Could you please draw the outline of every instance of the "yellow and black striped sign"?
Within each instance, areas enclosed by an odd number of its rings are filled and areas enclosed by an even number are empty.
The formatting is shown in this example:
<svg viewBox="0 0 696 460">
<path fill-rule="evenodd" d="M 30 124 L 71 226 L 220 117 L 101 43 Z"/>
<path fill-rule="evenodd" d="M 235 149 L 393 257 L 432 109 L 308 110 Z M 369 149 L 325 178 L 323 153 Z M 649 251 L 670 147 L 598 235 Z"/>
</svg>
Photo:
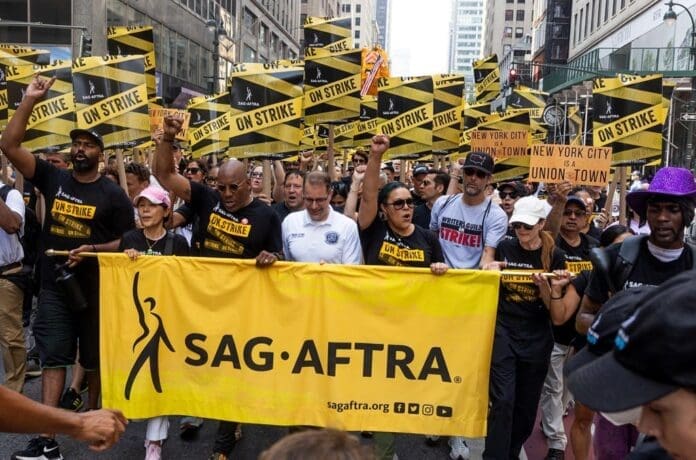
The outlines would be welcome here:
<svg viewBox="0 0 696 460">
<path fill-rule="evenodd" d="M 377 97 L 368 95 L 362 99 L 360 106 L 360 112 L 354 136 L 354 146 L 367 146 L 371 144 L 371 140 L 375 133 L 379 122 L 377 115 Z"/>
<path fill-rule="evenodd" d="M 470 137 L 467 132 L 477 127 L 480 119 L 490 116 L 491 110 L 489 101 L 484 103 L 478 103 L 473 105 L 465 104 L 462 114 L 461 128 L 459 138 L 459 154 L 465 153 L 470 151 Z"/>
<path fill-rule="evenodd" d="M 360 106 L 360 87 L 361 49 L 337 53 L 321 57 L 307 57 L 305 64 L 304 91 L 304 119 L 307 124 L 332 123 L 338 123 L 358 117 Z"/>
<path fill-rule="evenodd" d="M 301 124 L 302 135 L 300 142 L 300 150 L 310 150 L 314 148 L 314 144 L 315 132 L 316 127 L 313 125 L 307 125 Z"/>
<path fill-rule="evenodd" d="M 6 67 L 10 66 L 29 65 L 38 63 L 47 64 L 50 58 L 50 52 L 45 50 L 40 50 L 8 44 L 0 44 L 0 133 L 4 130 L 7 124 L 8 118 L 8 99 L 6 75 L 7 71 Z"/>
<path fill-rule="evenodd" d="M 75 98 L 77 128 L 94 130 L 102 136 L 106 147 L 121 147 L 138 145 L 150 139 L 147 89 L 145 84 L 144 65 L 144 57 L 134 56 L 110 56 L 77 58 L 72 61 L 72 74 Z"/>
<path fill-rule="evenodd" d="M 569 141 L 570 145 L 583 145 L 583 120 L 579 106 L 569 106 L 567 113 L 568 124 L 567 126 Z"/>
<path fill-rule="evenodd" d="M 433 114 L 433 139 L 432 148 L 433 152 L 445 153 L 458 148 L 460 139 L 460 129 L 462 121 L 462 112 L 464 108 L 463 94 L 465 79 L 462 74 L 442 74 L 433 76 L 434 91 Z"/>
<path fill-rule="evenodd" d="M 661 155 L 663 125 L 666 114 L 662 100 L 662 75 L 633 76 L 621 74 L 614 78 L 598 78 L 593 80 L 593 146 L 611 145 L 613 149 L 612 165 L 618 165 L 657 157 Z"/>
<path fill-rule="evenodd" d="M 334 139 L 333 144 L 334 148 L 347 148 L 353 146 L 353 137 L 358 121 L 353 121 L 338 125 L 333 126 L 334 134 Z M 318 125 L 315 134 L 314 147 L 318 149 L 324 149 L 328 147 L 329 143 L 329 131 L 332 126 L 330 125 Z"/>
<path fill-rule="evenodd" d="M 432 151 L 433 109 L 433 79 L 429 76 L 422 77 L 395 77 L 380 79 L 378 83 L 378 116 L 381 120 L 376 132 L 390 136 L 390 147 L 387 153 L 388 158 L 402 158 Z"/>
<path fill-rule="evenodd" d="M 156 82 L 155 71 L 156 67 L 154 42 L 152 26 L 118 26 L 107 28 L 107 47 L 110 55 L 143 55 L 145 64 L 146 84 L 147 88 L 148 98 L 152 99 L 156 97 Z"/>
<path fill-rule="evenodd" d="M 189 100 L 187 109 L 191 114 L 189 125 L 189 144 L 193 158 L 199 158 L 205 155 L 221 152 L 226 152 L 229 146 L 230 107 L 229 102 L 229 92 L 196 97 Z"/>
<path fill-rule="evenodd" d="M 497 57 L 495 54 L 473 62 L 473 66 L 475 85 L 476 102 L 478 103 L 491 101 L 498 97 L 501 89 L 500 82 L 500 76 Z"/>
<path fill-rule="evenodd" d="M 306 17 L 303 27 L 304 29 L 304 46 L 309 49 L 323 48 L 332 53 L 347 51 L 353 48 L 353 43 L 351 23 L 352 17 L 337 18 L 315 17 Z"/>
<path fill-rule="evenodd" d="M 249 157 L 273 154 L 289 154 L 298 150 L 302 135 L 301 124 L 303 93 L 302 87 L 303 77 L 303 68 L 296 66 L 284 66 L 277 64 L 254 64 L 244 63 L 234 67 L 230 82 L 229 154 L 238 157 Z"/>
<path fill-rule="evenodd" d="M 54 148 L 61 149 L 71 145 L 69 133 L 75 126 L 75 110 L 70 61 L 56 61 L 49 65 L 31 65 L 11 66 L 7 67 L 7 79 L 9 108 L 8 113 L 9 117 L 13 116 L 15 110 L 23 98 L 25 90 L 37 73 L 46 79 L 56 76 L 56 80 L 42 100 L 36 103 L 28 121 L 26 133 L 22 145 L 32 151 Z"/>
<path fill-rule="evenodd" d="M 523 110 L 528 111 L 530 115 L 530 119 L 538 123 L 543 123 L 542 118 L 543 111 L 546 105 L 546 100 L 548 97 L 548 93 L 547 93 L 523 86 L 518 87 L 513 89 L 511 93 L 507 98 L 506 105 L 507 109 L 511 111 L 516 110 Z"/>
</svg>

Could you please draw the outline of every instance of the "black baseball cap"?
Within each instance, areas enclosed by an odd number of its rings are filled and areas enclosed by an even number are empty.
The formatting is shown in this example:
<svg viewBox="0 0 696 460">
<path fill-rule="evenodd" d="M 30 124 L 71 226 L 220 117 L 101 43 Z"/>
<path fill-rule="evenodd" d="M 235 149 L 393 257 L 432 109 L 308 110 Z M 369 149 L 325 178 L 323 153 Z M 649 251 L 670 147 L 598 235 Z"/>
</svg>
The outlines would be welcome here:
<svg viewBox="0 0 696 460">
<path fill-rule="evenodd" d="M 501 191 L 506 188 L 511 188 L 515 193 L 519 197 L 523 197 L 528 195 L 527 189 L 522 182 L 518 181 L 510 181 L 502 183 L 497 187 L 498 191 Z"/>
<path fill-rule="evenodd" d="M 433 170 L 435 169 L 430 168 L 426 165 L 418 165 L 413 168 L 412 176 L 416 176 L 422 174 L 436 173 L 437 171 Z"/>
<path fill-rule="evenodd" d="M 494 170 L 494 161 L 492 157 L 486 153 L 477 151 L 471 151 L 467 156 L 464 163 L 463 168 L 471 168 L 482 171 L 489 175 L 492 175 Z"/>
<path fill-rule="evenodd" d="M 77 137 L 81 135 L 86 135 L 94 139 L 95 141 L 100 147 L 103 152 L 104 148 L 103 138 L 94 130 L 78 129 L 72 129 L 69 134 L 72 141 Z"/>
<path fill-rule="evenodd" d="M 582 349 L 567 362 L 564 367 L 564 374 L 566 378 L 572 373 L 614 349 L 614 343 L 616 335 L 622 324 L 626 320 L 634 313 L 645 296 L 653 294 L 657 287 L 653 286 L 640 286 L 635 288 L 619 291 L 602 305 L 587 333 L 587 346 Z"/>
<path fill-rule="evenodd" d="M 617 412 L 637 407 L 665 396 L 681 388 L 696 391 L 696 302 L 696 291 L 693 287 L 696 280 L 696 271 L 689 270 L 663 283 L 652 293 L 641 299 L 637 309 L 622 325 L 616 336 L 613 351 L 568 374 L 568 385 L 577 400 L 596 411 Z"/>
<path fill-rule="evenodd" d="M 586 211 L 587 210 L 587 206 L 585 202 L 582 198 L 579 197 L 574 195 L 567 196 L 567 200 L 565 204 L 566 207 L 571 204 L 574 204 L 578 206 L 582 209 Z"/>
</svg>

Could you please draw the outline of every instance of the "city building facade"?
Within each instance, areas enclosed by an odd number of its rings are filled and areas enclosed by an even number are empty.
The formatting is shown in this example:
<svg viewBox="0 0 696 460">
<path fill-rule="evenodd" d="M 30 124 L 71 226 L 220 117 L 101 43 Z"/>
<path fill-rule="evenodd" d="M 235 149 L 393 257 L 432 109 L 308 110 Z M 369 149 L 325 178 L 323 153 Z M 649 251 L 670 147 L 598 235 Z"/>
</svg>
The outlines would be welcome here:
<svg viewBox="0 0 696 460">
<path fill-rule="evenodd" d="M 234 62 L 267 62 L 278 59 L 298 57 L 300 52 L 300 0 L 162 0 L 158 1 L 110 0 L 0 0 L 1 19 L 30 23 L 19 27 L 3 27 L 0 20 L 0 42 L 24 45 L 51 50 L 52 59 L 66 59 L 79 55 L 82 33 L 79 29 L 67 30 L 47 29 L 37 26 L 36 22 L 85 27 L 84 33 L 92 39 L 92 54 L 107 55 L 106 30 L 108 26 L 149 25 L 153 26 L 158 82 L 158 92 L 166 102 L 181 101 L 181 94 L 203 94 L 213 86 L 217 90 L 221 90 Z M 213 65 L 216 57 L 219 65 Z"/>
<path fill-rule="evenodd" d="M 352 28 L 355 48 L 371 47 L 377 43 L 378 35 L 378 29 L 376 19 L 376 0 L 341 0 L 341 17 L 351 16 L 352 20 Z"/>
<path fill-rule="evenodd" d="M 474 61 L 482 57 L 484 4 L 482 0 L 454 0 L 452 7 L 452 16 L 450 42 L 450 51 L 449 68 L 451 73 L 463 73 L 469 81 L 473 79 L 472 66 Z"/>
</svg>

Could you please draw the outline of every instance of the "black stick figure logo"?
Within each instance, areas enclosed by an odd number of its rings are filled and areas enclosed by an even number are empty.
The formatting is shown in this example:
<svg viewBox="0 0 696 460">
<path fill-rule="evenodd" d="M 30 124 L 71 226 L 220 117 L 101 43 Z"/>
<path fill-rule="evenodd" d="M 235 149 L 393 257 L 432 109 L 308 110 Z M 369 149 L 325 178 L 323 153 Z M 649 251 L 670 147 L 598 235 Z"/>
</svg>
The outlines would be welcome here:
<svg viewBox="0 0 696 460">
<path fill-rule="evenodd" d="M 161 340 L 171 352 L 175 351 L 167 335 L 161 317 L 153 311 L 156 307 L 156 300 L 151 297 L 147 297 L 143 301 L 149 305 L 150 314 L 157 320 L 157 328 L 152 334 L 135 361 L 127 379 L 125 389 L 125 399 L 129 400 L 134 382 L 138 374 L 149 359 L 149 364 L 152 383 L 154 388 L 158 393 L 162 393 L 162 390 L 159 373 L 159 363 L 158 359 Z M 139 343 L 150 335 L 150 330 L 145 320 L 145 310 L 140 302 L 138 293 L 139 271 L 135 275 L 133 283 L 133 299 L 138 315 L 138 320 L 143 332 L 133 343 L 133 352 Z"/>
</svg>

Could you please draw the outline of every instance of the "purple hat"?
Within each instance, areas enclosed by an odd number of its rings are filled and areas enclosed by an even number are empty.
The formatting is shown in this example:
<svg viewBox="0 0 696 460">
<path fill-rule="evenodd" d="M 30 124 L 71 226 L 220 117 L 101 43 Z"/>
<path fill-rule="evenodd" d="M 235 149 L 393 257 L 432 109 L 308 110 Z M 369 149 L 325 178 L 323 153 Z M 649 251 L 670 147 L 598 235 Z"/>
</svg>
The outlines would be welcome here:
<svg viewBox="0 0 696 460">
<path fill-rule="evenodd" d="M 687 169 L 675 167 L 665 167 L 657 171 L 647 190 L 637 190 L 627 195 L 627 202 L 632 209 L 642 217 L 646 216 L 646 204 L 648 199 L 656 197 L 675 198 L 680 198 L 682 197 L 690 199 L 696 203 L 696 185 L 693 174 Z"/>
</svg>

